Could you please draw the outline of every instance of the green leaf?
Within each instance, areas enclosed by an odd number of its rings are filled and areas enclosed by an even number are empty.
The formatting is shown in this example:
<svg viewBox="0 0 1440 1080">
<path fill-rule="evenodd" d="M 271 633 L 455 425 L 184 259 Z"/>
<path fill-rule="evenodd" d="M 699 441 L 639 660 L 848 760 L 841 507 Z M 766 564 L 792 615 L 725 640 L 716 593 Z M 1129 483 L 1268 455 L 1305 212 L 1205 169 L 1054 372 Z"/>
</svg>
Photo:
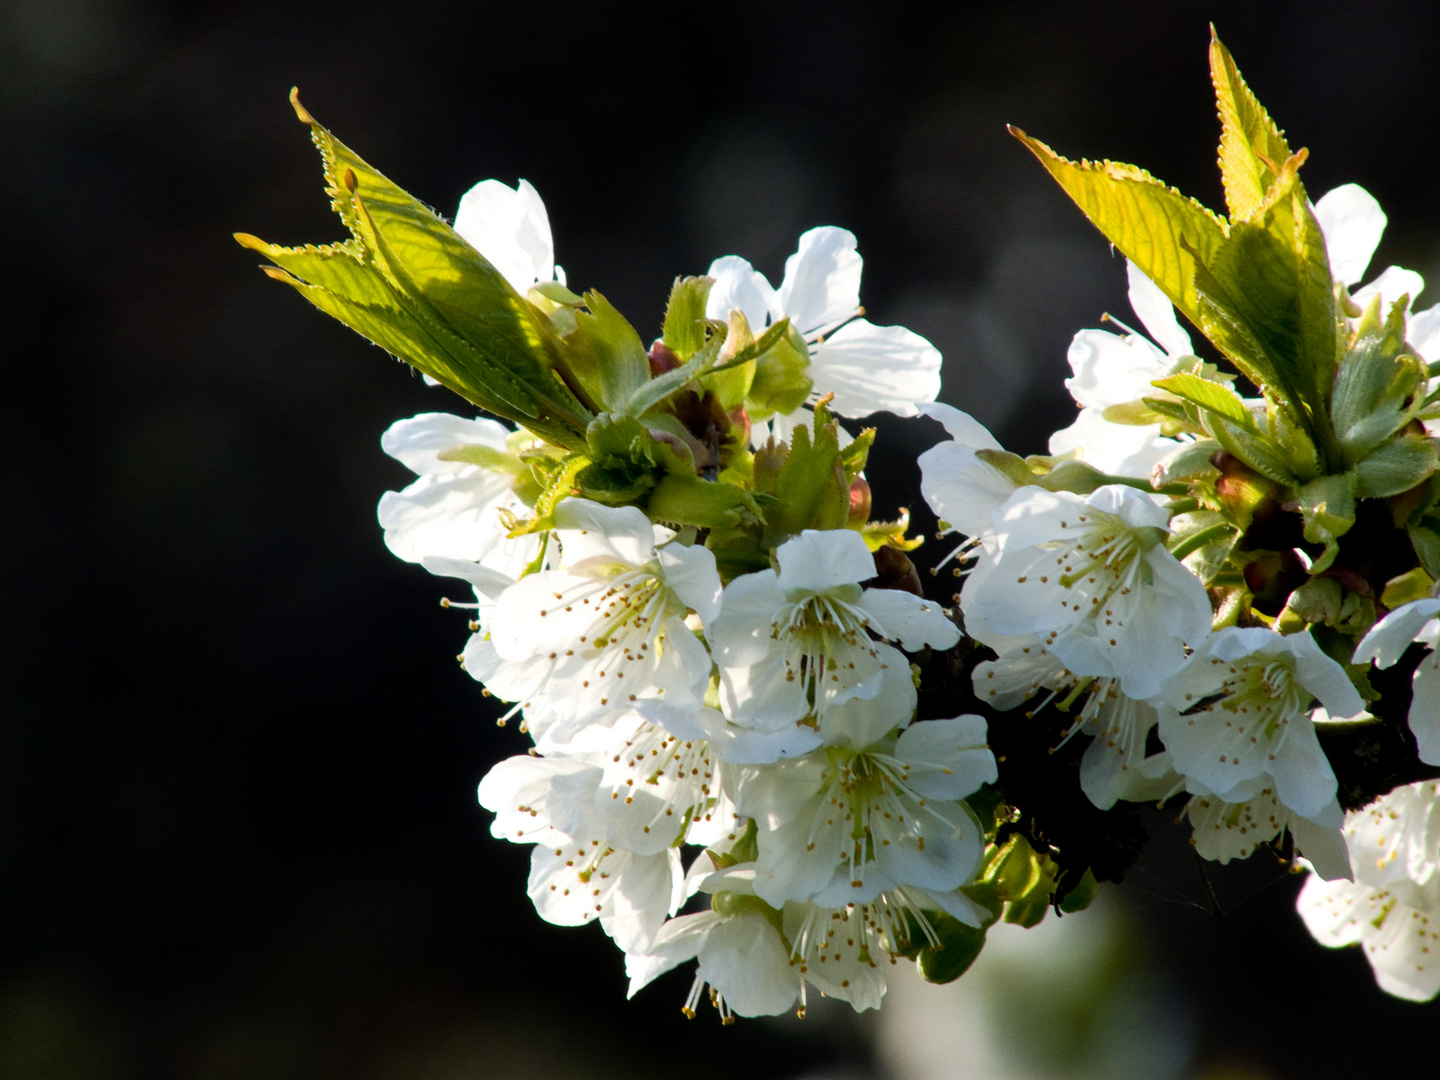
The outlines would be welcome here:
<svg viewBox="0 0 1440 1080">
<path fill-rule="evenodd" d="M 653 520 L 674 525 L 688 525 L 714 530 L 745 527 L 759 521 L 762 513 L 755 499 L 748 491 L 734 485 L 703 480 L 693 475 L 687 476 L 677 472 L 662 477 L 651 494 L 646 506 L 647 513 Z"/>
<path fill-rule="evenodd" d="M 1326 551 L 1311 566 L 1312 575 L 1320 574 L 1332 564 L 1338 552 L 1338 538 L 1343 535 L 1355 524 L 1356 476 L 1352 473 L 1320 477 L 1300 487 L 1297 492 L 1299 507 L 1303 518 L 1305 539 L 1313 543 L 1324 543 Z"/>
<path fill-rule="evenodd" d="M 1358 498 L 1382 498 L 1401 493 L 1417 486 L 1435 472 L 1440 462 L 1435 440 L 1422 435 L 1402 435 L 1377 448 L 1355 466 L 1356 494 Z"/>
<path fill-rule="evenodd" d="M 1219 476 L 1219 471 L 1211 460 L 1216 452 L 1222 448 L 1215 440 L 1198 440 L 1191 443 L 1184 443 L 1164 457 L 1153 467 L 1151 477 L 1153 483 L 1158 487 L 1177 482 L 1212 481 Z"/>
<path fill-rule="evenodd" d="M 1240 396 L 1226 385 L 1204 379 L 1190 372 L 1180 372 L 1152 382 L 1153 385 L 1197 406 L 1201 409 L 1225 418 L 1238 427 L 1255 432 L 1254 420 Z"/>
<path fill-rule="evenodd" d="M 986 929 L 968 926 L 944 912 L 928 911 L 924 914 L 936 934 L 937 942 L 924 944 L 916 956 L 917 967 L 923 979 L 930 983 L 942 984 L 954 981 L 967 971 L 981 952 L 986 940 Z"/>
<path fill-rule="evenodd" d="M 1234 425 L 1224 418 L 1213 413 L 1209 415 L 1209 428 L 1216 441 L 1251 468 L 1274 481 L 1291 486 L 1297 486 L 1302 482 L 1295 475 L 1284 453 L 1268 436 Z"/>
<path fill-rule="evenodd" d="M 795 429 L 782 465 L 777 470 L 771 463 L 763 467 L 757 461 L 756 488 L 776 501 L 766 512 L 765 543 L 772 547 L 807 529 L 837 529 L 846 526 L 849 510 L 849 487 L 838 444 L 838 426 L 822 404 L 816 410 L 813 429 L 802 426 Z"/>
<path fill-rule="evenodd" d="M 1326 416 L 1335 371 L 1338 339 L 1334 297 L 1324 240 L 1296 172 L 1303 159 L 1303 151 L 1286 162 L 1283 173 L 1270 190 L 1270 201 L 1249 221 L 1232 223 L 1229 236 L 1195 273 L 1194 282 L 1200 296 L 1200 325 L 1206 334 L 1267 396 L 1282 403 L 1329 459 L 1335 456 Z"/>
<path fill-rule="evenodd" d="M 1407 350 L 1405 339 L 1405 300 L 1395 303 L 1383 323 L 1379 316 L 1380 296 L 1373 297 L 1357 324 L 1336 377 L 1332 406 L 1333 427 L 1349 461 L 1356 462 L 1364 458 L 1372 449 L 1410 422 L 1422 408 L 1428 377 L 1427 364 Z"/>
<path fill-rule="evenodd" d="M 690 361 L 679 367 L 652 378 L 640 385 L 630 396 L 619 403 L 613 411 L 632 416 L 642 416 L 681 389 L 689 382 L 702 378 L 717 364 L 727 331 L 725 324 L 713 323 L 706 324 L 715 331 L 700 351 L 694 354 Z"/>
<path fill-rule="evenodd" d="M 687 361 L 703 347 L 706 339 L 705 316 L 706 306 L 713 279 L 706 277 L 684 277 L 675 279 L 667 306 L 663 326 L 662 337 L 666 345 L 680 358 Z"/>
<path fill-rule="evenodd" d="M 1280 132 L 1243 80 L 1230 53 L 1219 41 L 1211 27 L 1210 66 L 1222 128 L 1219 157 L 1228 208 L 1232 219 L 1248 219 L 1263 206 L 1280 164 L 1291 158 L 1291 152 Z"/>
<path fill-rule="evenodd" d="M 353 153 L 311 117 L 292 90 L 292 104 L 321 152 L 328 194 L 352 237 L 344 244 L 290 248 L 267 244 L 248 234 L 237 234 L 237 242 L 268 257 L 277 266 L 266 273 L 296 288 L 315 305 L 485 409 L 520 423 L 552 442 L 574 448 L 584 445 L 583 432 L 592 412 L 563 381 L 565 352 L 541 313 L 515 291 L 497 270 L 432 212 Z"/>
<path fill-rule="evenodd" d="M 1407 533 L 1421 565 L 1432 577 L 1440 579 L 1440 533 L 1429 525 L 1417 524 L 1407 526 Z M 1428 519 L 1431 524 L 1435 524 L 1435 519 Z"/>
<path fill-rule="evenodd" d="M 584 299 L 588 311 L 579 311 L 576 315 L 577 327 L 595 359 L 602 405 L 612 411 L 619 403 L 627 401 L 651 378 L 646 350 L 638 334 L 627 320 L 597 291 L 586 292 Z"/>
<path fill-rule="evenodd" d="M 785 320 L 773 327 L 756 343 L 755 370 L 747 398 L 747 409 L 753 421 L 763 420 L 774 414 L 788 414 L 804 404 L 814 386 L 808 374 L 810 362 L 808 347 L 798 332 Z M 784 326 L 780 334 L 770 337 L 776 326 Z"/>
<path fill-rule="evenodd" d="M 1392 610 L 1406 603 L 1429 597 L 1434 580 L 1420 565 L 1405 573 L 1392 578 L 1386 583 L 1381 596 L 1381 604 Z"/>
<path fill-rule="evenodd" d="M 1099 230 L 1162 290 L 1175 306 L 1199 326 L 1199 297 L 1192 281 L 1196 266 L 1213 258 L 1227 234 L 1226 222 L 1194 200 L 1186 197 L 1135 166 L 1106 161 L 1098 163 L 1069 161 L 1013 126 L 1009 131 L 1029 148 Z"/>
</svg>

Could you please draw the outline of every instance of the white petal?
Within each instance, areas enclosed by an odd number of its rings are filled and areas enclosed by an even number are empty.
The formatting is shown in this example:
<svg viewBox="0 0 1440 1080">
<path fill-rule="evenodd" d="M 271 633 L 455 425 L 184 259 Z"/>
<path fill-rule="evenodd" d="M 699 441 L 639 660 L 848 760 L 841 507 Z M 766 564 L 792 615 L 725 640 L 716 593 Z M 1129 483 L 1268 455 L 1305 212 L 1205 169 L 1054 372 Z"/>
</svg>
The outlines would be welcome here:
<svg viewBox="0 0 1440 1080">
<path fill-rule="evenodd" d="M 1372 256 L 1381 239 L 1387 220 L 1377 200 L 1358 184 L 1345 184 L 1330 191 L 1315 204 L 1315 212 L 1325 237 L 1332 273 L 1336 279 L 1348 285 L 1354 284 L 1362 278 Z"/>
<path fill-rule="evenodd" d="M 1191 340 L 1176 318 L 1174 307 L 1168 297 L 1132 262 L 1127 259 L 1128 296 L 1131 306 L 1154 341 L 1172 358 L 1194 353 Z"/>
<path fill-rule="evenodd" d="M 1330 824 L 1318 819 L 1295 816 L 1288 823 L 1296 848 L 1313 866 L 1317 875 L 1324 880 L 1351 880 L 1352 874 L 1348 850 L 1339 826 L 1340 814 L 1338 806 L 1332 802 L 1334 822 Z"/>
<path fill-rule="evenodd" d="M 870 697 L 854 697 L 827 706 L 821 713 L 819 733 L 827 745 L 846 746 L 859 750 L 878 742 L 896 728 L 909 724 L 913 716 L 918 697 L 907 662 L 901 653 L 882 645 L 884 665 L 879 691 Z"/>
<path fill-rule="evenodd" d="M 940 605 L 909 592 L 894 589 L 872 588 L 865 590 L 858 605 L 872 618 L 870 629 L 886 640 L 899 642 L 906 651 L 916 652 L 926 646 L 941 650 L 951 648 L 960 640 L 960 631 L 944 613 Z"/>
<path fill-rule="evenodd" d="M 659 976 L 697 955 L 711 929 L 720 922 L 721 916 L 712 911 L 704 911 L 674 918 L 666 922 L 644 952 L 634 952 L 626 955 L 626 975 L 630 980 L 626 999 L 632 998 L 639 990 Z"/>
<path fill-rule="evenodd" d="M 509 510 L 512 499 L 512 478 L 504 474 L 470 467 L 464 473 L 424 476 L 400 492 L 384 492 L 376 513 L 384 534 L 384 541 L 393 554 L 407 562 L 420 562 L 428 555 L 480 561 L 517 545 L 507 540 L 508 530 L 499 514 L 502 505 Z"/>
<path fill-rule="evenodd" d="M 1440 359 L 1440 305 L 1433 305 L 1423 311 L 1411 315 L 1407 325 L 1407 339 L 1421 357 L 1429 363 Z"/>
<path fill-rule="evenodd" d="M 770 650 L 772 621 L 778 614 L 784 600 L 774 570 L 762 570 L 735 578 L 724 589 L 720 615 L 705 627 L 715 658 L 721 667 L 747 667 L 762 660 Z"/>
<path fill-rule="evenodd" d="M 700 544 L 688 547 L 672 543 L 659 550 L 659 559 L 664 572 L 665 584 L 688 606 L 694 610 L 703 624 L 708 626 L 718 617 L 720 610 L 722 587 L 713 552 Z"/>
<path fill-rule="evenodd" d="M 1391 307 L 1403 296 L 1408 296 L 1411 304 L 1424 289 L 1424 279 L 1419 273 L 1392 265 L 1370 283 L 1356 292 L 1352 298 L 1362 307 L 1367 306 L 1371 297 L 1377 294 L 1381 297 L 1381 316 L 1387 316 Z"/>
<path fill-rule="evenodd" d="M 535 282 L 554 280 L 553 243 L 547 214 L 538 194 L 528 182 L 521 180 L 517 189 L 511 189 L 498 180 L 486 180 L 474 186 L 462 198 L 454 223 L 455 231 L 497 268 L 510 284 L 523 295 Z"/>
<path fill-rule="evenodd" d="M 922 471 L 921 492 L 927 503 L 937 516 L 967 536 L 978 536 L 991 531 L 993 513 L 1016 492 L 1015 483 L 996 468 L 976 456 L 974 448 L 963 445 L 958 441 L 939 443 L 919 456 L 918 463 Z"/>
<path fill-rule="evenodd" d="M 789 1010 L 798 996 L 799 980 L 790 963 L 789 952 L 779 934 L 762 914 L 746 911 L 724 920 L 710 930 L 700 951 L 697 976 L 719 991 L 735 1014 L 746 1016 L 777 1015 Z"/>
<path fill-rule="evenodd" d="M 816 393 L 834 393 L 831 410 L 841 416 L 859 418 L 881 410 L 901 416 L 917 416 L 919 403 L 933 402 L 940 389 L 941 354 L 928 340 L 902 326 L 877 326 L 862 318 L 848 323 L 812 347 L 810 373 Z"/>
<path fill-rule="evenodd" d="M 913 724 L 902 733 L 895 748 L 894 757 L 908 765 L 906 784 L 918 794 L 927 798 L 954 800 L 970 796 L 983 784 L 994 782 L 998 776 L 996 761 L 986 742 L 987 731 L 985 718 L 974 714 L 967 714 L 951 719 L 926 721 Z"/>
<path fill-rule="evenodd" d="M 654 554 L 654 531 L 650 521 L 641 510 L 632 506 L 616 508 L 577 498 L 567 498 L 560 503 L 554 513 L 554 520 L 565 550 L 564 558 L 566 567 L 595 557 L 609 557 L 631 566 L 643 566 Z"/>
<path fill-rule="evenodd" d="M 1404 604 L 1390 612 L 1370 629 L 1356 646 L 1352 663 L 1363 664 L 1373 661 L 1381 669 L 1393 666 L 1405 651 L 1415 640 L 1422 627 L 1440 612 L 1440 599 L 1423 599 Z"/>
<path fill-rule="evenodd" d="M 859 309 L 859 286 L 863 263 L 856 249 L 856 238 L 848 231 L 830 225 L 806 231 L 800 238 L 797 252 L 788 258 L 778 298 L 780 308 L 800 333 L 807 335 L 856 314 Z"/>
<path fill-rule="evenodd" d="M 395 422 L 382 436 L 381 445 L 384 452 L 420 475 L 450 474 L 475 468 L 461 462 L 441 461 L 438 455 L 444 451 L 466 445 L 482 445 L 501 452 L 509 452 L 507 441 L 510 431 L 494 420 L 483 418 L 469 419 L 446 413 L 425 413 Z"/>
<path fill-rule="evenodd" d="M 776 549 L 775 556 L 779 565 L 778 586 L 785 594 L 795 590 L 808 590 L 819 593 L 844 585 L 857 583 L 875 576 L 875 565 L 872 555 L 858 532 L 848 529 L 822 531 L 806 530 L 800 536 L 781 545 Z"/>
<path fill-rule="evenodd" d="M 1130 402 L 1156 393 L 1151 381 L 1168 376 L 1174 365 L 1173 361 L 1140 336 L 1122 336 L 1095 329 L 1084 329 L 1074 335 L 1066 356 L 1074 375 L 1066 380 L 1066 387 L 1079 405 L 1100 409 Z"/>
<path fill-rule="evenodd" d="M 957 444 L 974 449 L 1001 449 L 1001 445 L 989 430 L 971 415 L 944 403 L 927 402 L 918 406 L 920 413 L 940 423 Z"/>
<path fill-rule="evenodd" d="M 1418 666 L 1413 678 L 1413 696 L 1408 718 L 1409 725 L 1417 741 L 1418 756 L 1423 763 L 1440 766 L 1440 655 L 1432 650 Z"/>
<path fill-rule="evenodd" d="M 709 319 L 726 320 L 731 310 L 738 309 L 744 314 L 752 330 L 758 334 L 778 309 L 776 293 L 764 275 L 754 270 L 749 262 L 737 256 L 726 256 L 714 261 L 706 274 L 714 280 L 707 302 L 706 314 Z"/>
</svg>

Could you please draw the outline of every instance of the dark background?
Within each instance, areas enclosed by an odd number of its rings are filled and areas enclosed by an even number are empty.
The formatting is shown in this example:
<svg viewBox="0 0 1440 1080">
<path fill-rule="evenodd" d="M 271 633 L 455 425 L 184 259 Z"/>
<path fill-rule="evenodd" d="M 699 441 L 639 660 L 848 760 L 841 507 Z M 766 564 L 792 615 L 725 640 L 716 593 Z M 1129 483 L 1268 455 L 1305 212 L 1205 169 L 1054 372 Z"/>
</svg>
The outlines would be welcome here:
<svg viewBox="0 0 1440 1080">
<path fill-rule="evenodd" d="M 868 1026 L 839 1017 L 719 1026 L 678 1016 L 689 975 L 674 974 L 627 1005 L 619 955 L 598 933 L 543 925 L 522 892 L 528 851 L 490 840 L 473 788 L 491 762 L 521 750 L 455 663 L 465 619 L 435 606 L 447 584 L 388 556 L 373 516 L 379 494 L 410 479 L 377 445 L 395 418 L 459 405 L 262 275 L 228 234 L 241 229 L 284 244 L 340 239 L 307 135 L 285 100 L 292 83 L 321 122 L 402 185 L 447 213 L 479 178 L 530 179 L 544 196 L 571 285 L 600 287 L 645 334 L 655 332 L 670 279 L 737 251 L 777 280 L 800 230 L 828 222 L 854 229 L 867 262 L 863 297 L 873 319 L 926 333 L 946 354 L 946 399 L 977 414 L 1013 449 L 1034 453 L 1072 413 L 1062 382 L 1068 338 L 1108 310 L 1128 319 L 1121 262 L 1002 125 L 1014 122 L 1066 154 L 1136 162 L 1212 206 L 1222 206 L 1205 53 L 1212 18 L 1270 112 L 1312 156 L 1303 174 L 1313 194 L 1355 179 L 1381 199 L 1393 225 L 1377 258 L 1440 276 L 1435 15 L 1424 3 L 880 4 L 592 5 L 432 2 L 170 4 L 137 0 L 5 0 L 0 6 L 0 325 L 5 329 L 0 431 L 5 467 L 0 624 L 0 1078 L 342 1078 L 628 1075 L 663 1069 L 699 1076 L 875 1075 Z M 1193 1069 L 1208 1076 L 1433 1075 L 1436 1010 L 1383 997 L 1360 956 L 1313 945 L 1273 864 L 1215 872 L 1222 899 L 1261 893 L 1217 920 L 1175 830 L 1157 819 L 1158 854 L 1127 887 L 1150 950 L 1193 1017 Z M 939 429 L 887 424 L 871 475 L 884 508 L 919 503 L 914 457 Z"/>
</svg>

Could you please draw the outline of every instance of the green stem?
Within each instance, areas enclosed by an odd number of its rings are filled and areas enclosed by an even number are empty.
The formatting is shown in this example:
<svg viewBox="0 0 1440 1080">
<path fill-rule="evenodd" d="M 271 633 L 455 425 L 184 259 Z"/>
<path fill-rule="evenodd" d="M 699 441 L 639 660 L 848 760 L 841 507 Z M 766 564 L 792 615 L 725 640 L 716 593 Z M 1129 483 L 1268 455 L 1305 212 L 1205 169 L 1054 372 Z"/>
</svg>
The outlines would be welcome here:
<svg viewBox="0 0 1440 1080">
<path fill-rule="evenodd" d="M 1178 560 L 1182 560 L 1188 555 L 1214 541 L 1235 533 L 1234 527 L 1227 523 L 1221 522 L 1210 526 L 1190 535 L 1182 540 L 1171 549 L 1171 554 Z"/>
</svg>

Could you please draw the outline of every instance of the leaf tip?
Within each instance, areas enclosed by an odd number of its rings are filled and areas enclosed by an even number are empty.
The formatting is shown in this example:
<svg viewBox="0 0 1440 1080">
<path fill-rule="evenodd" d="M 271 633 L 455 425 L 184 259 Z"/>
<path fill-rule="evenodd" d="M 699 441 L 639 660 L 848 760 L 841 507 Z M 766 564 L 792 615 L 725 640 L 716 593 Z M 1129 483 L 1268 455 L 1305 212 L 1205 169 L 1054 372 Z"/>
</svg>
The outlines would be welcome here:
<svg viewBox="0 0 1440 1080">
<path fill-rule="evenodd" d="M 301 122 L 312 125 L 317 125 L 317 122 L 304 106 L 301 102 L 299 97 L 298 86 L 292 86 L 289 96 L 289 100 L 292 106 Z"/>
<path fill-rule="evenodd" d="M 353 168 L 347 167 L 342 179 L 346 190 L 352 194 L 356 192 L 358 185 L 358 181 Z"/>
<path fill-rule="evenodd" d="M 232 234 L 237 243 L 244 248 L 251 250 L 262 251 L 268 245 L 257 237 L 251 234 L 240 232 Z"/>
</svg>

